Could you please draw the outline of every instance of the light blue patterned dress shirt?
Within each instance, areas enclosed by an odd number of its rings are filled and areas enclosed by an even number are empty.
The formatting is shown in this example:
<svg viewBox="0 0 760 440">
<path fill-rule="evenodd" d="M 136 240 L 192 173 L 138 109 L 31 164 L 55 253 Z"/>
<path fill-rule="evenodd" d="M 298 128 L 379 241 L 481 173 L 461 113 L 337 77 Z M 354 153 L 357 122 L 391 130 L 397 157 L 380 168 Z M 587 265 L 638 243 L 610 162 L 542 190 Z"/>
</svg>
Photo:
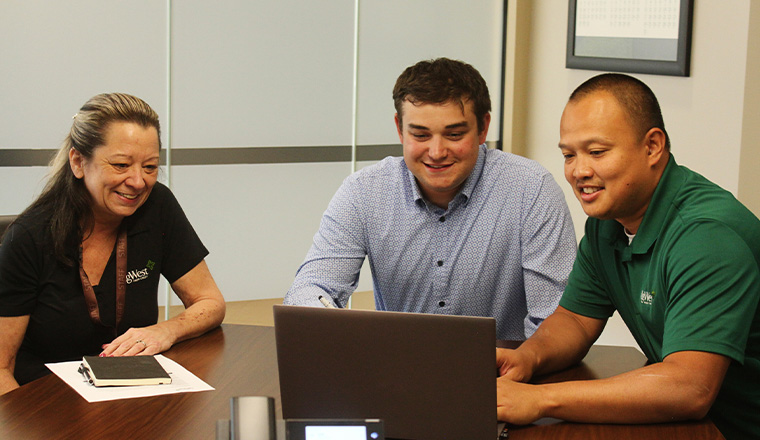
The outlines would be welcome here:
<svg viewBox="0 0 760 440">
<path fill-rule="evenodd" d="M 380 310 L 496 317 L 498 339 L 521 340 L 530 336 L 538 326 L 557 306 L 575 257 L 576 243 L 571 217 L 562 192 L 550 173 L 536 162 L 481 145 L 476 166 L 459 193 L 444 210 L 426 201 L 422 196 L 414 177 L 401 157 L 389 157 L 346 178 L 328 206 L 312 245 L 285 299 L 285 303 L 323 307 L 317 298 L 321 295 L 344 307 L 355 289 L 364 258 L 368 256 L 373 280 L 376 308 Z"/>
</svg>

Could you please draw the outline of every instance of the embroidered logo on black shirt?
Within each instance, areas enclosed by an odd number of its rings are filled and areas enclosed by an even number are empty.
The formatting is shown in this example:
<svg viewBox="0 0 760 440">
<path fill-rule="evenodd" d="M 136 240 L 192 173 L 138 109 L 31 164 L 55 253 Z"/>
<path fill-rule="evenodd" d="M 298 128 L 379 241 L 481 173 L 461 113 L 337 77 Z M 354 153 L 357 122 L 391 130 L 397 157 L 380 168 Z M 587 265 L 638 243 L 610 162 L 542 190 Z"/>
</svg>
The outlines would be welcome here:
<svg viewBox="0 0 760 440">
<path fill-rule="evenodd" d="M 129 284 L 146 279 L 149 275 L 149 270 L 153 270 L 155 266 L 155 262 L 148 260 L 144 269 L 139 270 L 135 270 L 129 271 L 126 275 L 126 283 Z"/>
</svg>

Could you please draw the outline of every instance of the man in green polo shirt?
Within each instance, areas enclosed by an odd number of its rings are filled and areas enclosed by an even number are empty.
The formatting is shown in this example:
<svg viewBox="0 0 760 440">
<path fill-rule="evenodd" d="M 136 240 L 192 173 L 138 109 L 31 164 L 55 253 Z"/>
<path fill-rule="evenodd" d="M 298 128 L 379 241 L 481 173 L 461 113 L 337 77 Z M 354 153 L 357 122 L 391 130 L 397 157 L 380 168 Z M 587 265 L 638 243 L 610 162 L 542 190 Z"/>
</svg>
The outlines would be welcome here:
<svg viewBox="0 0 760 440">
<path fill-rule="evenodd" d="M 562 115 L 559 146 L 565 160 L 565 175 L 589 218 L 573 270 L 557 311 L 543 322 L 536 333 L 516 350 L 498 350 L 497 361 L 501 376 L 497 381 L 499 419 L 518 424 L 530 423 L 544 416 L 591 423 L 653 423 L 710 417 L 727 439 L 760 438 L 760 315 L 757 308 L 760 295 L 760 221 L 731 194 L 692 171 L 675 163 L 656 97 L 644 83 L 624 74 L 603 74 L 590 79 L 574 90 Z M 606 321 L 617 309 L 651 364 L 613 378 L 542 385 L 525 384 L 531 377 L 568 367 L 580 361 L 601 333 Z"/>
</svg>

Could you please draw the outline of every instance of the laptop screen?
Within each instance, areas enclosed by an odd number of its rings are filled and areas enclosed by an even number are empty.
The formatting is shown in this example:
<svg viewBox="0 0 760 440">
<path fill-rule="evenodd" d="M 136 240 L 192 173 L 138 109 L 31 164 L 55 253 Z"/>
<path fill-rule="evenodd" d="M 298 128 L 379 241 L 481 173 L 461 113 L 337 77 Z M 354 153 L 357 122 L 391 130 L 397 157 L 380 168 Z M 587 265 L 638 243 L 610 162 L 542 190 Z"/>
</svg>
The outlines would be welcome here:
<svg viewBox="0 0 760 440">
<path fill-rule="evenodd" d="M 274 315 L 283 418 L 378 418 L 384 421 L 386 437 L 404 439 L 494 439 L 496 419 L 495 319 L 491 318 L 288 306 L 274 306 Z"/>
</svg>

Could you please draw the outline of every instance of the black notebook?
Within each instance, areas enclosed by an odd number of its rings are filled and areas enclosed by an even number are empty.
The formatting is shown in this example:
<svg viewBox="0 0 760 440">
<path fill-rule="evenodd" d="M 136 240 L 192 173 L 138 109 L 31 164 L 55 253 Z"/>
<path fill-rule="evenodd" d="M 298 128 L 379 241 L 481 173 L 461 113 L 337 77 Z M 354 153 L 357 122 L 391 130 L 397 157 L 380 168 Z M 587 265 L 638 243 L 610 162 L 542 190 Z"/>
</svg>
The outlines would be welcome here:
<svg viewBox="0 0 760 440">
<path fill-rule="evenodd" d="M 135 356 L 113 357 L 84 356 L 81 371 L 89 379 L 92 384 L 98 387 L 109 386 L 124 386 L 168 384 L 172 382 L 171 378 L 154 356 Z"/>
</svg>

